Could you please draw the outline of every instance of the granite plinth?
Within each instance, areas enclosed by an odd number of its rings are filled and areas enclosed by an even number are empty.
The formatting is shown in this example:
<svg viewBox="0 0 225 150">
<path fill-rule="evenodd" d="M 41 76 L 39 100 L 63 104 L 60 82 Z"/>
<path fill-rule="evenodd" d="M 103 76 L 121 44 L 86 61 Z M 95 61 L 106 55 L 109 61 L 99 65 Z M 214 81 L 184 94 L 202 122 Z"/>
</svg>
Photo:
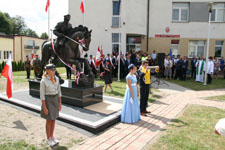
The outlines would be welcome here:
<svg viewBox="0 0 225 150">
<path fill-rule="evenodd" d="M 103 95 L 102 90 L 103 86 L 94 84 L 94 86 L 92 87 L 72 87 L 72 81 L 66 80 L 65 80 L 64 84 L 61 85 L 62 97 L 62 103 L 80 107 L 84 107 L 104 101 L 103 100 Z M 38 80 L 29 80 L 29 94 L 32 96 L 36 97 L 40 97 L 40 81 Z"/>
</svg>

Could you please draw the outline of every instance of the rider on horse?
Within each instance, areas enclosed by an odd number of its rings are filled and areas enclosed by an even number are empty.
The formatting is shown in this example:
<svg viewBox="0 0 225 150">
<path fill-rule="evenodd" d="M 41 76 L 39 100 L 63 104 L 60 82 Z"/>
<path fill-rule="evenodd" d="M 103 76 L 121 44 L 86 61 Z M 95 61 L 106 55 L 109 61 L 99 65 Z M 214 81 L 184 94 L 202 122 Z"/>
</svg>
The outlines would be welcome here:
<svg viewBox="0 0 225 150">
<path fill-rule="evenodd" d="M 71 24 L 69 22 L 71 17 L 69 14 L 64 16 L 64 21 L 62 22 L 60 22 L 56 25 L 54 30 L 53 31 L 54 34 L 58 37 L 56 41 L 55 47 L 56 49 L 60 46 L 63 46 L 65 42 L 65 38 L 66 39 L 64 35 L 69 36 L 69 35 L 72 30 L 73 29 Z"/>
</svg>

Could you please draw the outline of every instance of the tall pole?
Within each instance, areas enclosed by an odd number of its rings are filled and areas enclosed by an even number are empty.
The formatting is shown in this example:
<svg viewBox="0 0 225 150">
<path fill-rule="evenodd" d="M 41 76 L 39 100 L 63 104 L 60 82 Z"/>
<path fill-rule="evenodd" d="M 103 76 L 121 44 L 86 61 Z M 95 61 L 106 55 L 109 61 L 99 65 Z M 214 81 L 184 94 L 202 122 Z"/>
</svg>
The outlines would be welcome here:
<svg viewBox="0 0 225 150">
<path fill-rule="evenodd" d="M 207 78 L 208 64 L 208 57 L 209 51 L 210 39 L 210 35 L 211 27 L 210 29 L 211 21 L 211 17 L 212 9 L 211 11 L 212 4 L 209 4 L 209 15 L 208 30 L 208 36 L 207 45 L 206 60 L 205 76 L 204 86 L 205 85 L 207 85 Z"/>
<path fill-rule="evenodd" d="M 120 81 L 120 61 L 121 53 L 120 55 L 121 51 L 121 43 L 120 41 L 119 48 L 119 53 L 118 66 L 118 81 Z M 119 34 L 120 38 L 121 41 L 121 34 Z M 116 59 L 117 59 L 117 58 L 116 57 Z"/>
<path fill-rule="evenodd" d="M 119 13 L 120 17 L 119 20 L 120 18 L 119 23 L 119 41 L 120 39 L 119 44 L 120 42 L 119 47 L 119 52 L 118 65 L 118 81 L 120 81 L 120 64 L 121 50 L 121 41 L 122 43 L 121 36 L 121 8 L 123 0 L 121 0 L 121 2 L 119 3 L 121 3 L 119 7 Z"/>
<path fill-rule="evenodd" d="M 148 52 L 149 46 L 149 18 L 150 4 L 150 0 L 147 0 L 147 20 L 146 27 L 147 25 L 146 30 L 147 28 L 146 32 L 147 30 L 146 37 L 146 52 Z"/>
<path fill-rule="evenodd" d="M 48 12 L 48 34 L 49 40 L 51 36 L 50 35 L 50 7 L 49 5 Z"/>
<path fill-rule="evenodd" d="M 84 24 L 84 13 L 82 13 L 83 21 L 83 26 Z"/>
</svg>

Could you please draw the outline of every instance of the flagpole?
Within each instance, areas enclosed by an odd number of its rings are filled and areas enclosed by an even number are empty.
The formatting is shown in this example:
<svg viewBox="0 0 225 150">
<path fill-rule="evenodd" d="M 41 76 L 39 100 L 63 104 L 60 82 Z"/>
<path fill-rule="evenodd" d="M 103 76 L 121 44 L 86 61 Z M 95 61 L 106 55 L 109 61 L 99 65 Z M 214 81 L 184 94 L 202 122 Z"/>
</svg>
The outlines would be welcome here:
<svg viewBox="0 0 225 150">
<path fill-rule="evenodd" d="M 49 4 L 48 11 L 48 36 L 50 40 L 50 6 Z"/>
<path fill-rule="evenodd" d="M 83 26 L 84 24 L 84 13 L 82 13 L 83 19 Z"/>
<path fill-rule="evenodd" d="M 120 81 L 120 64 L 121 50 L 121 19 L 120 17 L 119 20 L 120 18 L 119 23 L 119 38 L 120 42 L 119 47 L 119 53 L 118 66 L 118 81 Z M 122 0 L 118 3 L 120 3 L 119 6 L 119 14 L 121 18 L 121 16 L 121 10 L 120 12 L 121 8 Z"/>
<path fill-rule="evenodd" d="M 211 21 L 212 9 L 212 3 L 210 3 L 209 6 L 209 16 L 208 20 L 209 18 L 208 25 L 208 32 L 207 47 L 206 56 L 205 61 L 206 59 L 205 63 L 206 62 L 205 72 L 204 77 L 204 85 L 207 85 L 207 78 L 208 64 L 208 57 L 209 53 L 210 39 L 211 26 L 209 25 L 211 25 Z"/>
</svg>

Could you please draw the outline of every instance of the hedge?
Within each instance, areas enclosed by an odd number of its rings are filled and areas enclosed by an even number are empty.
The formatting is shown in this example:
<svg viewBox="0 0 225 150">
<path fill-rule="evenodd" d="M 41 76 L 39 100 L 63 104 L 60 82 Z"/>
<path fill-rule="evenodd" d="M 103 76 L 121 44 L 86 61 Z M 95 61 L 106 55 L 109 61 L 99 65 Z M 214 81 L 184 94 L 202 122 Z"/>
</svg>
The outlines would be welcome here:
<svg viewBox="0 0 225 150">
<path fill-rule="evenodd" d="M 20 61 L 18 62 L 14 62 L 13 60 L 12 65 L 13 72 L 18 71 L 24 71 L 24 62 Z M 2 61 L 4 62 L 0 63 L 0 71 L 1 73 L 3 69 L 6 63 L 7 62 Z M 65 66 L 62 62 L 58 62 L 56 66 L 59 67 L 64 67 Z"/>
<path fill-rule="evenodd" d="M 12 65 L 13 72 L 18 71 L 24 71 L 24 63 L 22 61 L 16 62 L 14 62 L 13 60 Z M 3 69 L 6 63 L 7 62 L 2 61 L 4 62 L 0 63 L 0 71 L 1 73 Z"/>
</svg>

